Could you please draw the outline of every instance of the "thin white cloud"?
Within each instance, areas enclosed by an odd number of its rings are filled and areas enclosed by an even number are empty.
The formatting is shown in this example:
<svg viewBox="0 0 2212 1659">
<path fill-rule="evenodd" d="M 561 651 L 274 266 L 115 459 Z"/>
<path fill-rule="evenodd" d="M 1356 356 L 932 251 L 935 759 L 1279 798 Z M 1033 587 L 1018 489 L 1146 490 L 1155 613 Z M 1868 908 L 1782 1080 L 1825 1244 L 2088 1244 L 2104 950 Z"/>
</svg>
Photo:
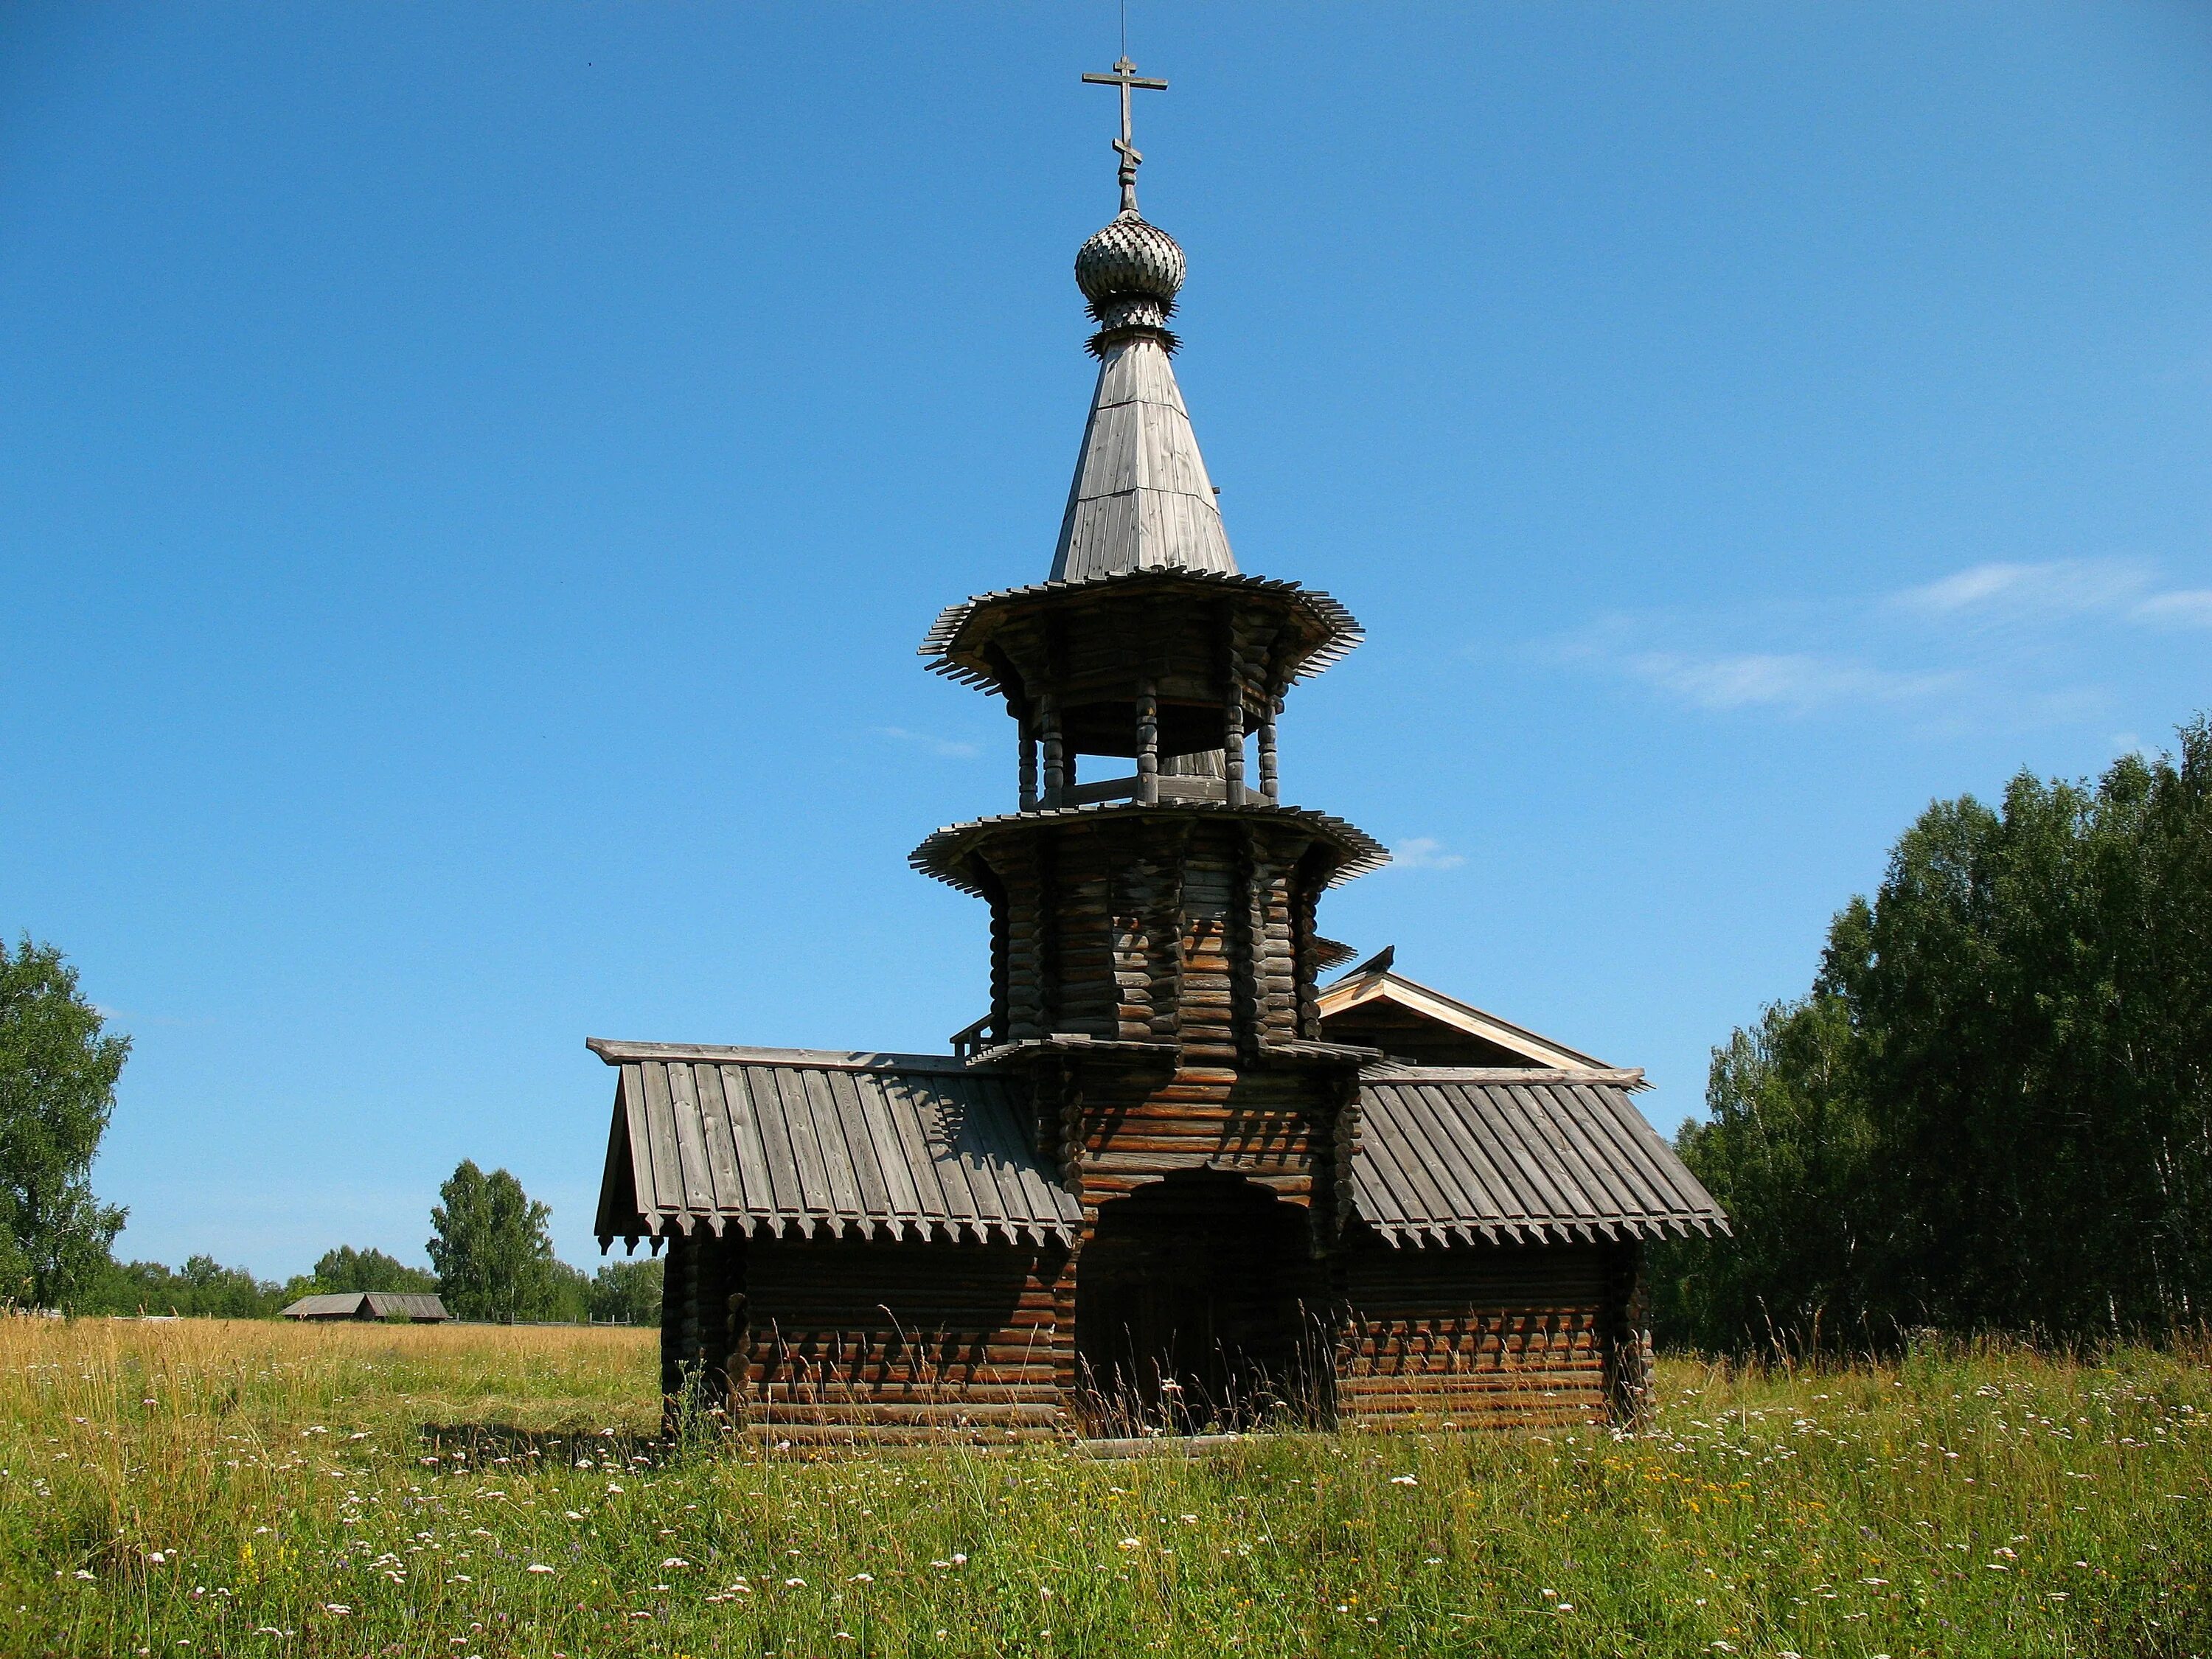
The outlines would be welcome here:
<svg viewBox="0 0 2212 1659">
<path fill-rule="evenodd" d="M 1893 595 L 1888 605 L 1896 611 L 1928 619 L 1991 620 L 2021 624 L 2052 623 L 2085 617 L 2100 617 L 2154 625 L 2192 627 L 2212 626 L 2212 590 L 2159 589 L 2155 571 L 2141 562 L 2119 558 L 2021 562 L 1989 562 Z"/>
<path fill-rule="evenodd" d="M 1960 690 L 1966 677 L 1956 671 L 1905 672 L 1887 670 L 1858 659 L 1809 653 L 1694 653 L 1646 651 L 1626 657 L 1623 664 L 1632 674 L 1699 708 L 1717 712 L 1753 708 L 1782 709 L 1802 714 L 1838 704 L 1867 702 L 1902 703 L 1935 697 Z"/>
<path fill-rule="evenodd" d="M 1551 659 L 1638 682 L 1685 707 L 1712 714 L 1760 714 L 1784 717 L 1887 709 L 1929 731 L 2061 725 L 2110 719 L 2118 706 L 2112 629 L 2191 630 L 2212 629 L 2212 588 L 2172 586 L 2149 562 L 2115 557 L 1978 563 L 1933 581 L 1881 595 L 1747 604 L 1705 613 L 1613 614 L 1536 647 Z"/>
<path fill-rule="evenodd" d="M 2154 595 L 2142 601 L 2134 610 L 2135 618 L 2150 623 L 2188 627 L 2212 628 L 2212 589 L 2174 590 Z"/>
<path fill-rule="evenodd" d="M 972 743 L 944 739 L 933 735 L 894 726 L 880 726 L 873 728 L 876 736 L 916 747 L 929 754 L 944 758 L 973 758 L 980 753 L 979 746 Z"/>
<path fill-rule="evenodd" d="M 2111 560 L 2063 560 L 2029 563 L 1996 562 L 1974 566 L 1923 586 L 1906 589 L 1893 596 L 1890 605 L 1905 613 L 1930 617 L 1984 615 L 2024 620 L 2055 620 L 2123 611 L 2137 601 L 2151 582 L 2148 571 L 2133 563 Z"/>
<path fill-rule="evenodd" d="M 1448 851 L 1442 841 L 1431 837 L 1411 837 L 1399 842 L 1392 848 L 1392 866 L 1399 869 L 1422 871 L 1441 871 L 1459 867 L 1466 862 L 1464 856 Z"/>
</svg>

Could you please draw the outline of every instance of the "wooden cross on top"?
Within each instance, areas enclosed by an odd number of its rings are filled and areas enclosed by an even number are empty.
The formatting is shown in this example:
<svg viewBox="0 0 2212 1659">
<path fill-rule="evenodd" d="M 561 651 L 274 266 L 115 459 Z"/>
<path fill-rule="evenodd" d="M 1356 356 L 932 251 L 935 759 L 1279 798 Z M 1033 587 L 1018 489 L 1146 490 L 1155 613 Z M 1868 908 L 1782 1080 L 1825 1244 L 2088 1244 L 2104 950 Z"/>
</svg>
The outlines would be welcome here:
<svg viewBox="0 0 2212 1659">
<path fill-rule="evenodd" d="M 1118 86 L 1121 97 L 1121 135 L 1114 146 L 1121 159 L 1118 175 L 1121 195 L 1121 210 L 1133 213 L 1137 210 L 1135 186 L 1138 168 L 1143 158 L 1133 143 L 1131 118 L 1131 94 L 1133 89 L 1167 90 L 1170 83 L 1163 79 L 1137 77 L 1133 63 L 1124 56 L 1116 61 L 1110 74 L 1083 73 L 1084 82 Z"/>
</svg>

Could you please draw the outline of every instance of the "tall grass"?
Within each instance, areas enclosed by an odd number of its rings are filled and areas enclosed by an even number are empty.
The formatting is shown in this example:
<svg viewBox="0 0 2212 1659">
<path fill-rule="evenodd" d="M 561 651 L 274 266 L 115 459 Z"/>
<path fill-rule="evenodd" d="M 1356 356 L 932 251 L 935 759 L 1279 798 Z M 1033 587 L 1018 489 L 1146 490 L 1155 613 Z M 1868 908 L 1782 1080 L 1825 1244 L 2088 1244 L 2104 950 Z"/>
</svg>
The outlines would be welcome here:
<svg viewBox="0 0 2212 1659">
<path fill-rule="evenodd" d="M 142 1655 L 744 1655 L 1320 1654 L 1846 1656 L 2212 1653 L 2212 1388 L 2202 1349 L 2070 1361 L 2004 1350 L 1921 1351 L 1898 1365 L 1769 1375 L 1663 1363 L 1656 1424 L 1633 1437 L 1596 1427 L 1522 1435 L 1284 1436 L 1199 1454 L 1098 1462 L 1060 1447 L 935 1448 L 809 1460 L 776 1452 L 655 1444 L 657 1360 L 651 1332 L 0 1321 L 0 1652 Z"/>
</svg>

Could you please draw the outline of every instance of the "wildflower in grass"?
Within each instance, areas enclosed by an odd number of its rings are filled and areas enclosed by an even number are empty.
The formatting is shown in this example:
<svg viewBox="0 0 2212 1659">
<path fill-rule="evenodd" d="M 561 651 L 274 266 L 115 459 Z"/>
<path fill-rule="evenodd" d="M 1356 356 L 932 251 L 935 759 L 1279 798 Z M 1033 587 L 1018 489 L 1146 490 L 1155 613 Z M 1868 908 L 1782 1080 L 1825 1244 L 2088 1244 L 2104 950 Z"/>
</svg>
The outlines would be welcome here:
<svg viewBox="0 0 2212 1659">
<path fill-rule="evenodd" d="M 1126 1537 L 1119 1540 L 1119 1547 L 1127 1552 L 1142 1548 L 1142 1540 L 1136 1537 Z"/>
<path fill-rule="evenodd" d="M 526 1567 L 526 1571 L 532 1574 L 549 1574 L 554 1571 L 554 1568 L 548 1565 L 533 1563 Z"/>
</svg>

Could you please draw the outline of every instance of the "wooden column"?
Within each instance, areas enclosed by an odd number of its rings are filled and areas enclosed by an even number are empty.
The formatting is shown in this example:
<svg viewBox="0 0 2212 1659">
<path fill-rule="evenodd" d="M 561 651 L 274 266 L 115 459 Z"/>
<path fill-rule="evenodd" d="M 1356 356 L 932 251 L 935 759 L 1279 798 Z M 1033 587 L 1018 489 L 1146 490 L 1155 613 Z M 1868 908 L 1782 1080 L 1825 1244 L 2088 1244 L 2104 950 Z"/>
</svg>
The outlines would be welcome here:
<svg viewBox="0 0 2212 1659">
<path fill-rule="evenodd" d="M 1259 738 L 1259 760 L 1261 794 L 1269 805 L 1279 804 L 1277 738 L 1277 721 L 1280 701 L 1271 690 L 1263 702 Z"/>
<path fill-rule="evenodd" d="M 1137 802 L 1152 805 L 1159 801 L 1158 703 L 1156 682 L 1148 677 L 1139 683 L 1136 700 L 1137 750 Z"/>
<path fill-rule="evenodd" d="M 1224 764 L 1227 802 L 1232 806 L 1243 805 L 1244 795 L 1244 747 L 1245 724 L 1244 685 L 1245 673 L 1243 655 L 1232 641 L 1228 659 L 1228 686 L 1224 706 Z"/>
<path fill-rule="evenodd" d="M 1063 791 L 1068 781 L 1063 747 L 1059 707 L 1055 694 L 1047 693 L 1040 700 L 1043 776 L 1042 806 L 1048 810 L 1061 806 Z"/>
<path fill-rule="evenodd" d="M 1036 811 L 1039 805 L 1037 742 L 1035 720 L 1030 714 L 1024 714 L 1019 721 L 1018 800 L 1020 811 Z"/>
</svg>

